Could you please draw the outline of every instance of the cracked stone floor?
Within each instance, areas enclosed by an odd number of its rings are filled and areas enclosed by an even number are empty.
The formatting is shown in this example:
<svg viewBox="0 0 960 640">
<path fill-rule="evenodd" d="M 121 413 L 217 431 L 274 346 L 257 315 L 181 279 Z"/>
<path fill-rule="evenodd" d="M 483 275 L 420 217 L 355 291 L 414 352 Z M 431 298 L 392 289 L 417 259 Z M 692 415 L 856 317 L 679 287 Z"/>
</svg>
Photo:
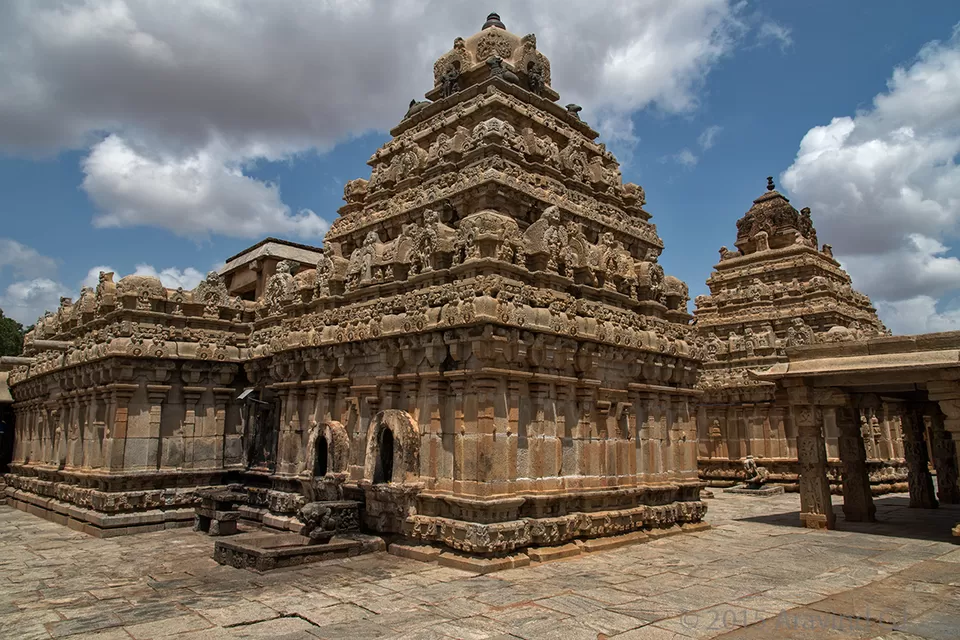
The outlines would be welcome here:
<svg viewBox="0 0 960 640">
<path fill-rule="evenodd" d="M 960 638 L 960 550 L 948 533 L 960 517 L 960 506 L 947 506 L 933 511 L 908 509 L 903 494 L 877 499 L 879 524 L 846 524 L 837 503 L 839 531 L 815 532 L 797 527 L 799 500 L 795 493 L 766 499 L 717 493 L 709 502 L 711 530 L 483 576 L 381 553 L 265 574 L 219 566 L 211 559 L 213 539 L 185 528 L 100 541 L 6 506 L 0 506 L 0 637 L 21 640 L 52 638 L 117 640 L 253 638 L 292 639 L 337 638 L 572 638 L 576 639 L 795 638 L 877 638 L 903 640 Z"/>
</svg>

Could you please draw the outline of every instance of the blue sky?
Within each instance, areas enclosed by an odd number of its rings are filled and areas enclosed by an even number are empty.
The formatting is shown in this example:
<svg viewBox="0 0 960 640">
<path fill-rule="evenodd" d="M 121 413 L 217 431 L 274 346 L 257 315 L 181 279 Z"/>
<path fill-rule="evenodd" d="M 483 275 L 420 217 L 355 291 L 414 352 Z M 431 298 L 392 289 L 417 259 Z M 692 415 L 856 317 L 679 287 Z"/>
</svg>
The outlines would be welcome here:
<svg viewBox="0 0 960 640">
<path fill-rule="evenodd" d="M 449 48 L 454 36 L 476 32 L 485 17 L 471 2 L 359 2 L 351 7 L 284 0 L 255 7 L 223 0 L 209 3 L 202 16 L 191 6 L 161 13 L 146 2 L 11 3 L 0 10 L 0 83 L 14 87 L 0 102 L 0 309 L 27 323 L 63 295 L 75 295 L 90 272 L 106 265 L 119 273 L 160 273 L 167 286 L 190 285 L 224 259 L 267 235 L 320 245 L 324 221 L 334 220 L 345 180 L 370 174 L 365 162 L 404 112 L 410 97 L 422 95 L 432 84 L 432 61 Z M 953 247 L 960 215 L 960 36 L 954 34 L 960 11 L 956 2 L 804 2 L 732 3 L 721 0 L 692 0 L 688 3 L 503 3 L 495 8 L 514 33 L 538 32 L 538 47 L 553 61 L 553 78 L 562 102 L 577 101 L 623 163 L 623 179 L 641 184 L 666 248 L 661 260 L 666 271 L 687 281 L 693 296 L 701 293 L 721 245 L 732 246 L 736 222 L 772 176 L 797 207 L 810 206 L 820 234 L 854 275 L 854 285 L 873 297 L 885 321 L 898 333 L 960 328 L 956 306 L 960 262 Z"/>
</svg>

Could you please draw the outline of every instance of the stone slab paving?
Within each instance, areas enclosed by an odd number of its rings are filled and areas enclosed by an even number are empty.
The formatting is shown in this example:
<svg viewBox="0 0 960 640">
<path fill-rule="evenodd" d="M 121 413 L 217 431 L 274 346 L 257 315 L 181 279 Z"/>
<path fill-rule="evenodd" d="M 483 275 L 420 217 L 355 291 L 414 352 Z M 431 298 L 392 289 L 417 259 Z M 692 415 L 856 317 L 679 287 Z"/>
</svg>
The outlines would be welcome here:
<svg viewBox="0 0 960 640">
<path fill-rule="evenodd" d="M 756 638 L 881 638 L 885 640 L 960 639 L 960 549 L 949 535 L 950 526 L 960 520 L 960 507 L 943 507 L 936 511 L 909 510 L 902 494 L 877 500 L 880 524 L 846 524 L 837 506 L 840 531 L 823 533 L 797 527 L 798 495 L 757 498 L 719 493 L 709 503 L 713 529 L 483 576 L 382 553 L 262 574 L 217 565 L 211 558 L 214 539 L 182 528 L 115 539 L 95 539 L 2 505 L 0 514 L 0 637 L 20 640 L 57 638 L 114 640 L 256 638 L 311 640 L 318 638 L 461 638 L 477 640 L 497 638 L 619 639 Z"/>
</svg>

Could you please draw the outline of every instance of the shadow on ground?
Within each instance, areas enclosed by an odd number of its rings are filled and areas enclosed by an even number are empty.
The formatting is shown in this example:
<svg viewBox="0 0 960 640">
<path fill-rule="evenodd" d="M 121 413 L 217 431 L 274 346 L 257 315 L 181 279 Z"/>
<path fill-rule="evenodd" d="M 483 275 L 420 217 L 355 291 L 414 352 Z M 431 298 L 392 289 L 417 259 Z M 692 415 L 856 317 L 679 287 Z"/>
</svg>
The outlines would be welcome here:
<svg viewBox="0 0 960 640">
<path fill-rule="evenodd" d="M 833 506 L 837 525 L 836 530 L 894 537 L 956 543 L 960 545 L 960 539 L 952 536 L 951 529 L 960 522 L 960 505 L 941 505 L 936 509 L 909 508 L 909 498 L 899 494 L 874 498 L 877 521 L 873 523 L 849 522 L 845 519 L 842 508 L 842 501 L 835 497 Z M 797 528 L 802 528 L 799 510 L 750 516 L 736 519 L 741 521 Z"/>
</svg>

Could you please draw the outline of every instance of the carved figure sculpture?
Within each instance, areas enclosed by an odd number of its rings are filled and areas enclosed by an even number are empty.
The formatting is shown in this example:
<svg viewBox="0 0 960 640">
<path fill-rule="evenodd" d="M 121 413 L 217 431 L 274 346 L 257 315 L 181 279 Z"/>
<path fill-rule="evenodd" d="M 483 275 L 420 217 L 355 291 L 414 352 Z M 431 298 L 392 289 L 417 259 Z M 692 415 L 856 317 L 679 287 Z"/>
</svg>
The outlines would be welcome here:
<svg viewBox="0 0 960 640">
<path fill-rule="evenodd" d="M 769 234 L 765 231 L 759 231 L 754 237 L 756 244 L 756 252 L 768 251 L 770 250 L 769 241 Z"/>
<path fill-rule="evenodd" d="M 526 72 L 527 78 L 527 88 L 534 94 L 541 95 L 545 86 L 544 75 L 544 68 L 541 63 L 534 61 L 529 61 Z"/>
<path fill-rule="evenodd" d="M 313 502 L 306 504 L 298 510 L 297 516 L 304 523 L 303 534 L 310 539 L 310 544 L 324 544 L 329 542 L 336 533 L 337 523 L 336 519 L 332 517 L 332 509 L 321 502 Z"/>
<path fill-rule="evenodd" d="M 582 106 L 572 103 L 566 105 L 566 109 L 568 113 L 574 116 L 578 120 L 582 120 L 579 114 L 582 110 Z"/>
<path fill-rule="evenodd" d="M 264 297 L 264 304 L 269 314 L 273 315 L 281 312 L 285 304 L 292 301 L 295 291 L 295 286 L 293 274 L 297 267 L 297 263 L 287 260 L 282 260 L 277 264 L 275 274 L 267 281 Z"/>
<path fill-rule="evenodd" d="M 204 303 L 204 315 L 210 317 L 218 317 L 219 313 L 219 307 L 227 304 L 228 298 L 228 292 L 222 277 L 216 271 L 212 271 L 207 274 L 206 279 L 199 284 L 194 291 L 194 302 Z"/>
<path fill-rule="evenodd" d="M 361 247 L 357 249 L 351 254 L 346 274 L 346 281 L 348 288 L 355 289 L 363 283 L 371 281 L 374 275 L 374 268 L 377 258 L 377 246 L 381 243 L 377 231 L 371 231 L 367 234 Z"/>
<path fill-rule="evenodd" d="M 709 436 L 712 438 L 718 438 L 722 437 L 722 430 L 718 419 L 714 419 L 711 424 L 709 432 Z"/>
<path fill-rule="evenodd" d="M 461 90 L 459 82 L 460 72 L 458 63 L 454 62 L 445 70 L 441 78 L 441 93 L 442 97 L 446 98 Z"/>
</svg>

